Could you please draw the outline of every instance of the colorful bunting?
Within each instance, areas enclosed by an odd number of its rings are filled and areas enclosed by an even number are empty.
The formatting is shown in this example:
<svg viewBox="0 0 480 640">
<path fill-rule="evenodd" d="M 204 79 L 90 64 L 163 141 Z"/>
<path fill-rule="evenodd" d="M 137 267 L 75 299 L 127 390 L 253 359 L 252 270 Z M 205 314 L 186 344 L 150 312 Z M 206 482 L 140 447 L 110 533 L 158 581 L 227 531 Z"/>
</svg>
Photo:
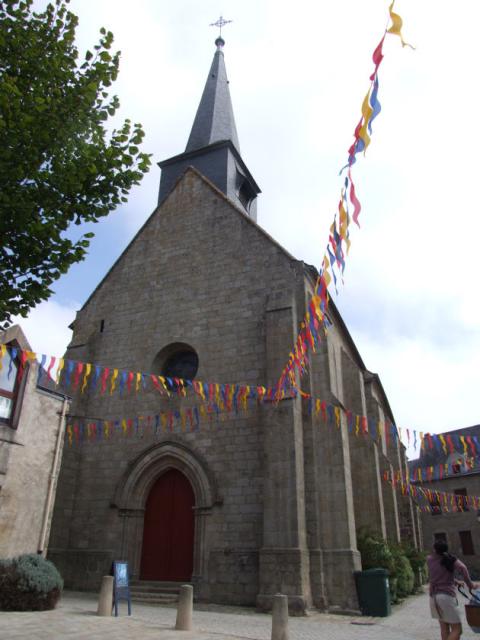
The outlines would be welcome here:
<svg viewBox="0 0 480 640">
<path fill-rule="evenodd" d="M 358 154 L 362 152 L 365 154 L 371 140 L 373 122 L 382 110 L 378 97 L 379 86 L 378 71 L 383 58 L 383 44 L 387 33 L 399 36 L 404 47 L 406 45 L 401 34 L 402 21 L 399 15 L 393 12 L 394 1 L 389 8 L 389 14 L 392 24 L 384 33 L 372 56 L 374 69 L 370 77 L 370 85 L 362 103 L 361 117 L 354 131 L 354 140 L 349 149 L 347 164 L 341 169 L 340 174 L 348 168 L 348 174 L 341 192 L 338 211 L 330 228 L 329 240 L 322 261 L 322 266 L 315 286 L 314 295 L 316 295 L 320 286 L 326 284 L 326 289 L 332 277 L 337 294 L 337 278 L 335 267 L 339 270 L 339 274 L 342 279 L 345 269 L 345 258 L 348 254 L 350 246 L 348 199 L 352 203 L 354 210 L 352 216 L 353 221 L 359 226 L 358 218 L 361 208 L 352 178 L 351 170 Z M 297 384 L 295 371 L 301 377 L 308 365 L 308 347 L 313 348 L 322 337 L 318 330 L 312 331 L 307 315 L 301 323 L 297 340 L 278 381 L 276 396 L 278 400 L 289 387 L 296 388 Z M 328 302 L 328 295 L 325 290 L 323 314 L 321 325 L 326 332 L 328 326 L 327 310 Z"/>
</svg>

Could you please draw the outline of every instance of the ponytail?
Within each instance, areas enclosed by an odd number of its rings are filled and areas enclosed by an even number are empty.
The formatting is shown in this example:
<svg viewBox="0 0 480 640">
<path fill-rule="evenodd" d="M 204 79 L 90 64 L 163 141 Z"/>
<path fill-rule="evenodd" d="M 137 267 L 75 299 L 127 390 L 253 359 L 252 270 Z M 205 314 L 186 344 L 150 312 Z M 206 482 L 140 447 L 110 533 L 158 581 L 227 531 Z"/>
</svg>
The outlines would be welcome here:
<svg viewBox="0 0 480 640">
<path fill-rule="evenodd" d="M 445 551 L 442 555 L 441 565 L 445 567 L 449 572 L 453 572 L 455 563 L 457 559 L 455 556 Z"/>
<path fill-rule="evenodd" d="M 453 572 L 455 563 L 457 558 L 448 552 L 448 546 L 445 540 L 437 540 L 434 544 L 434 549 L 437 554 L 441 557 L 441 565 L 445 567 L 449 572 Z"/>
</svg>

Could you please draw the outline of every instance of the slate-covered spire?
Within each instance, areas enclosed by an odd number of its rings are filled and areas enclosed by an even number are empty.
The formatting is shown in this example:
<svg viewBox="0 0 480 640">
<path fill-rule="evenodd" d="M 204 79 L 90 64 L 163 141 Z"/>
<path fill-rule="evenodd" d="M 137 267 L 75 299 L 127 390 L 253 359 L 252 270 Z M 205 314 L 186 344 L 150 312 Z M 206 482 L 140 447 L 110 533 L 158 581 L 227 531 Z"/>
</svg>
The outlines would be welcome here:
<svg viewBox="0 0 480 640">
<path fill-rule="evenodd" d="M 234 117 L 224 59 L 223 48 L 225 42 L 220 36 L 215 42 L 217 47 L 201 99 L 186 147 L 186 152 L 195 150 L 223 140 L 230 140 L 240 153 L 240 147 Z"/>
<path fill-rule="evenodd" d="M 223 47 L 225 43 L 220 36 L 215 42 L 217 48 L 192 128 L 185 152 L 158 163 L 162 171 L 159 196 L 160 205 L 188 167 L 192 166 L 212 182 L 238 207 L 256 221 L 256 199 L 260 190 L 240 154 L 240 147 L 233 112 L 224 60 Z"/>
</svg>

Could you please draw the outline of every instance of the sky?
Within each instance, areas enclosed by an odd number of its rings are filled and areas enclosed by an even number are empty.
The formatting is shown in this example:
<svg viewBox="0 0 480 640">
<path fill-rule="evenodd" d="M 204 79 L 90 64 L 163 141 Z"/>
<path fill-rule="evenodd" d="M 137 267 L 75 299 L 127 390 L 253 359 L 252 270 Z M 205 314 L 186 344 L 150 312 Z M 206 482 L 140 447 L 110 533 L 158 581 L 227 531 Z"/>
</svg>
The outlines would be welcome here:
<svg viewBox="0 0 480 640">
<path fill-rule="evenodd" d="M 152 168 L 139 187 L 132 189 L 127 203 L 94 227 L 96 234 L 87 259 L 74 267 L 54 285 L 54 295 L 20 322 L 35 352 L 62 355 L 72 335 L 67 325 L 156 206 L 160 173 L 156 163 L 184 150 L 215 49 L 216 28 L 208 26 L 222 15 L 233 22 L 223 29 L 225 59 L 242 156 L 261 189 L 258 204 L 258 223 L 296 258 L 320 267 L 342 182 L 338 171 L 345 163 L 373 66 L 371 56 L 388 22 L 388 0 L 298 0 L 294 3 L 275 0 L 163 0 L 71 0 L 70 9 L 79 16 L 77 43 L 81 53 L 95 45 L 102 25 L 115 34 L 115 47 L 122 52 L 119 78 L 113 89 L 122 102 L 116 122 L 128 117 L 143 124 L 146 134 L 143 150 L 152 154 Z M 388 36 L 379 73 L 379 98 L 383 110 L 375 121 L 371 145 L 354 167 L 353 175 L 361 205 L 360 229 L 351 229 L 352 246 L 346 263 L 343 285 L 331 292 L 368 369 L 380 375 L 398 427 L 435 433 L 480 423 L 477 392 L 480 349 L 477 240 L 480 229 L 476 180 L 480 135 L 477 120 L 480 109 L 476 80 L 478 76 L 480 4 L 477 0 L 421 0 L 396 0 L 395 9 L 404 19 L 403 36 L 416 49 L 402 48 L 398 37 Z"/>
</svg>

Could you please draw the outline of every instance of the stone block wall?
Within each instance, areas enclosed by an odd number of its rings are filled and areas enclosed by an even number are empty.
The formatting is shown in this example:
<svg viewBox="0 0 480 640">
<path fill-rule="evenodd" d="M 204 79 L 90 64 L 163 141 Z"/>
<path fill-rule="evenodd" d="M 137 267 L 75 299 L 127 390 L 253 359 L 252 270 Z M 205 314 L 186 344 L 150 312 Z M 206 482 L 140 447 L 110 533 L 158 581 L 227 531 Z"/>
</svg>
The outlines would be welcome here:
<svg viewBox="0 0 480 640">
<path fill-rule="evenodd" d="M 26 368 L 22 382 L 23 389 L 17 405 L 18 421 L 15 430 L 6 425 L 0 425 L 0 448 L 2 463 L 0 470 L 0 558 L 7 558 L 26 553 L 36 553 L 45 549 L 48 544 L 48 534 L 50 529 L 51 511 L 47 504 L 47 499 L 50 483 L 55 493 L 56 479 L 52 478 L 54 457 L 58 431 L 61 427 L 60 417 L 63 401 L 61 397 L 37 387 L 38 363 L 32 361 Z M 46 518 L 46 545 L 40 549 L 42 528 Z M 7 344 L 13 336 L 11 332 L 4 337 Z M 22 348 L 28 348 L 28 345 L 21 344 Z"/>
<path fill-rule="evenodd" d="M 181 342 L 193 346 L 199 357 L 198 380 L 264 384 L 267 376 L 265 317 L 268 297 L 273 288 L 293 290 L 303 284 L 303 269 L 212 187 L 191 170 L 145 226 L 77 316 L 67 357 L 137 371 L 150 372 L 157 353 L 170 343 Z M 201 576 L 197 575 L 198 589 L 214 600 L 241 599 L 243 604 L 254 604 L 258 588 L 258 551 L 263 545 L 265 487 L 263 438 L 275 409 L 252 407 L 247 414 L 229 415 L 201 424 L 199 431 L 175 433 L 194 457 L 205 461 L 218 492 L 216 504 L 207 505 L 201 551 L 204 558 Z M 71 552 L 87 557 L 92 548 L 114 556 L 129 546 L 122 539 L 124 525 L 114 498 L 119 485 L 136 458 L 149 447 L 171 439 L 172 433 L 161 429 L 157 434 L 146 432 L 142 438 L 114 438 L 109 442 L 84 443 L 80 450 L 73 447 L 66 451 L 61 481 L 66 488 L 76 474 L 75 491 L 65 490 L 56 505 L 53 552 L 68 564 Z M 74 400 L 72 415 L 108 419 L 145 415 L 192 406 L 193 398 L 165 399 L 154 389 L 129 396 L 94 392 Z M 278 362 L 285 363 L 294 333 L 290 315 L 289 340 L 282 340 L 283 352 L 278 351 Z M 134 570 L 138 570 L 138 555 L 129 559 Z M 74 571 L 71 586 L 79 587 Z"/>
</svg>

